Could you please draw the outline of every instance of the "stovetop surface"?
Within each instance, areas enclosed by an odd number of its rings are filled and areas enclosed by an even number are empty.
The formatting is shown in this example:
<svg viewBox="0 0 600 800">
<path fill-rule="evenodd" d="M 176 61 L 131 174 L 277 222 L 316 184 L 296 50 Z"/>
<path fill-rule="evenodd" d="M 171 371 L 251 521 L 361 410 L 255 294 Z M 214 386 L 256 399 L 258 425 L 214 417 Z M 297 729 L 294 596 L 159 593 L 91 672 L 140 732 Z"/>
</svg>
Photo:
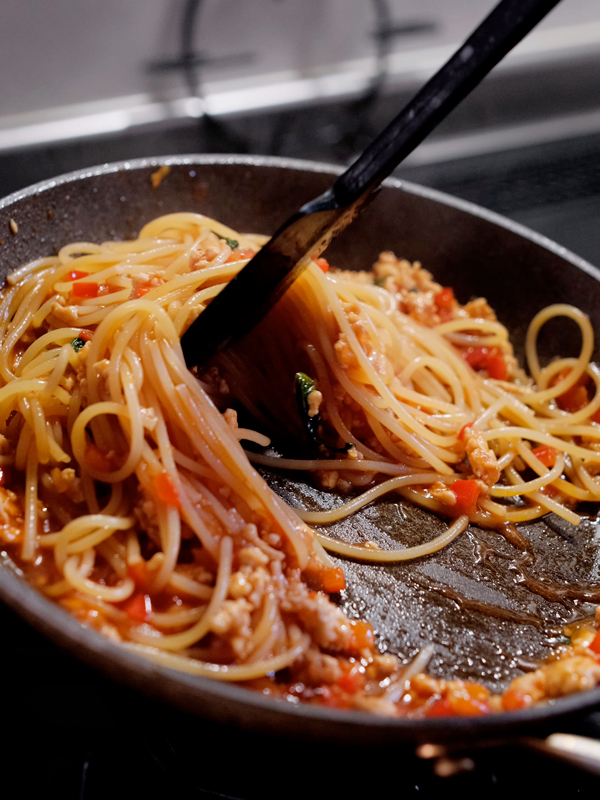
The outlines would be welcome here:
<svg viewBox="0 0 600 800">
<path fill-rule="evenodd" d="M 318 798 L 396 795 L 404 797 L 485 797 L 581 795 L 600 786 L 598 778 L 510 742 L 457 754 L 452 777 L 439 776 L 442 765 L 420 759 L 409 747 L 360 748 L 276 738 L 219 726 L 166 707 L 115 684 L 50 643 L 7 608 L 0 608 L 0 628 L 3 632 L 3 657 L 0 663 L 4 740 L 0 748 L 0 778 L 3 795 L 11 800 L 46 796 L 80 800 L 134 797 L 236 798 L 242 800 L 308 796 Z M 600 136 L 434 165 L 400 168 L 399 176 L 447 191 L 507 215 L 547 235 L 600 266 Z M 205 141 L 191 125 L 168 131 L 120 137 L 0 156 L 0 195 L 63 172 L 103 162 L 140 156 L 232 149 Z M 561 722 L 561 729 L 600 738 L 600 710 Z M 281 151 L 277 154 L 344 162 L 349 155 L 333 145 L 329 149 Z"/>
</svg>

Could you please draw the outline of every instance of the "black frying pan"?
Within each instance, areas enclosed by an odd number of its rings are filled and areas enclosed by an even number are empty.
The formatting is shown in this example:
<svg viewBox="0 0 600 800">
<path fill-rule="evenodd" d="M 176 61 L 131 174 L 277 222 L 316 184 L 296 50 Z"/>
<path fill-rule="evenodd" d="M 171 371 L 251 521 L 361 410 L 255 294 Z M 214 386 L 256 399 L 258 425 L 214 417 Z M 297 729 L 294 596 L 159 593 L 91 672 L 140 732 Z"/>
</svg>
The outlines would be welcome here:
<svg viewBox="0 0 600 800">
<path fill-rule="evenodd" d="M 555 599 L 542 596 L 556 581 L 589 589 L 599 580 L 595 521 L 591 518 L 576 529 L 555 517 L 519 528 L 531 551 L 526 574 L 539 581 L 543 593 L 531 591 L 518 577 L 524 562 L 520 548 L 497 533 L 473 528 L 439 553 L 405 564 L 378 566 L 344 561 L 349 586 L 341 601 L 347 614 L 372 621 L 382 649 L 400 654 L 407 662 L 430 641 L 437 647 L 429 670 L 440 677 L 477 679 L 496 691 L 550 653 L 564 625 L 596 607 L 572 596 Z M 300 205 L 328 188 L 336 168 L 281 159 L 226 156 L 193 156 L 134 161 L 86 170 L 35 185 L 0 202 L 0 274 L 73 241 L 133 237 L 153 216 L 189 209 L 210 215 L 239 230 L 270 233 Z M 388 181 L 379 198 L 327 252 L 331 263 L 349 268 L 367 268 L 384 248 L 424 264 L 443 285 L 452 285 L 460 301 L 485 295 L 509 329 L 520 353 L 528 322 L 539 309 L 553 302 L 573 303 L 590 315 L 595 329 L 600 329 L 600 273 L 587 263 L 544 238 L 485 210 L 421 187 Z M 600 688 L 527 711 L 487 717 L 423 720 L 385 720 L 360 713 L 291 706 L 238 687 L 181 674 L 153 665 L 85 628 L 22 581 L 7 558 L 0 567 L 0 597 L 30 623 L 80 657 L 116 679 L 199 715 L 256 729 L 353 742 L 434 741 L 500 736 L 533 728 L 556 727 L 556 717 L 600 703 Z M 412 545 L 436 536 L 446 523 L 421 510 L 389 497 L 328 530 L 351 541 L 362 528 L 370 539 Z M 278 492 L 296 506 L 325 507 L 333 498 L 303 483 L 273 473 L 267 478 Z M 577 334 L 567 324 L 543 330 L 542 357 L 574 355 L 579 345 Z M 171 165 L 171 172 L 155 190 L 149 175 L 161 164 Z M 12 233 L 10 220 L 17 222 L 18 233 Z"/>
</svg>

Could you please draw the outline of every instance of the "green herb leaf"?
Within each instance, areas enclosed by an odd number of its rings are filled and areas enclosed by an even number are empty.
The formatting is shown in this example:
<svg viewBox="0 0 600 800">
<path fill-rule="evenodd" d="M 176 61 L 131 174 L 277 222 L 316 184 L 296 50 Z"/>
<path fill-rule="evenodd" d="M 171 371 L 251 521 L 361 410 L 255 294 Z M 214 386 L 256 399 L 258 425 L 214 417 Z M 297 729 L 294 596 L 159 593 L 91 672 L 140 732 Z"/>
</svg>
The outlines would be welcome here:
<svg viewBox="0 0 600 800">
<path fill-rule="evenodd" d="M 348 442 L 343 448 L 336 448 L 322 441 L 318 434 L 318 430 L 321 423 L 321 417 L 318 413 L 309 417 L 309 403 L 308 399 L 311 393 L 316 390 L 316 384 L 314 380 L 306 374 L 301 372 L 296 372 L 294 381 L 297 403 L 302 423 L 308 437 L 313 443 L 321 446 L 332 452 L 346 453 L 352 448 L 353 444 Z"/>
<path fill-rule="evenodd" d="M 386 281 L 386 277 L 376 277 L 373 282 L 376 286 L 380 287 L 384 287 L 385 281 Z"/>
<path fill-rule="evenodd" d="M 299 397 L 302 401 L 304 409 L 308 412 L 308 397 L 316 388 L 315 381 L 306 374 L 298 371 L 295 375 L 295 387 Z"/>
<path fill-rule="evenodd" d="M 77 337 L 71 341 L 71 345 L 75 351 L 76 352 L 78 352 L 85 346 L 86 342 L 82 339 L 83 338 Z"/>
<path fill-rule="evenodd" d="M 225 241 L 228 246 L 233 250 L 234 250 L 239 246 L 239 242 L 236 240 L 225 236 L 221 236 L 221 235 L 213 231 L 218 238 Z"/>
</svg>

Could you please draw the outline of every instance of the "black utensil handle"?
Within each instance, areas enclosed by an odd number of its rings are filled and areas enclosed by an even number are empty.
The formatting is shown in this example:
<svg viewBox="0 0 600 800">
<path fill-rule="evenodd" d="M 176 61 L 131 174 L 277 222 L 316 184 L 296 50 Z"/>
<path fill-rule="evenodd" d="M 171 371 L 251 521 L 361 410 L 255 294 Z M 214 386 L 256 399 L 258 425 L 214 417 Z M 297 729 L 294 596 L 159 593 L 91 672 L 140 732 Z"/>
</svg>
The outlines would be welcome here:
<svg viewBox="0 0 600 800">
<path fill-rule="evenodd" d="M 419 92 L 336 182 L 333 188 L 335 199 L 340 206 L 345 206 L 356 200 L 370 187 L 378 185 L 470 92 L 487 74 L 560 0 L 502 0 L 491 12 L 454 55 L 425 85 Z"/>
</svg>

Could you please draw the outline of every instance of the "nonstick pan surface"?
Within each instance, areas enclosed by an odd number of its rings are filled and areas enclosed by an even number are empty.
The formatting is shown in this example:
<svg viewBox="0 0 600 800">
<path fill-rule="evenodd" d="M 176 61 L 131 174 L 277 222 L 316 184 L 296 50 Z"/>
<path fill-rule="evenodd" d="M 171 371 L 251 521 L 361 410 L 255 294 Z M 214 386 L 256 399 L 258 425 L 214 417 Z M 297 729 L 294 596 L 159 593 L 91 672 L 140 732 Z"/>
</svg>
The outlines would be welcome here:
<svg viewBox="0 0 600 800">
<path fill-rule="evenodd" d="M 382 651 L 398 653 L 407 662 L 426 644 L 436 645 L 429 671 L 438 677 L 475 679 L 498 691 L 549 654 L 566 624 L 594 611 L 596 606 L 572 599 L 552 600 L 526 587 L 519 574 L 521 550 L 499 533 L 472 528 L 440 552 L 417 561 L 384 566 L 344 561 L 348 587 L 340 600 L 347 615 L 372 621 Z M 180 156 L 104 165 L 46 181 L 0 201 L 0 276 L 36 257 L 52 254 L 66 242 L 132 238 L 147 221 L 161 214 L 184 210 L 205 213 L 241 231 L 271 233 L 302 204 L 331 186 L 336 168 L 285 159 L 231 156 Z M 589 315 L 595 330 L 600 330 L 600 272 L 554 243 L 490 212 L 429 189 L 389 180 L 373 205 L 327 250 L 330 263 L 347 268 L 368 268 L 383 249 L 422 263 L 441 284 L 453 286 L 460 302 L 484 295 L 510 331 L 519 356 L 529 320 L 544 306 L 557 302 L 573 303 Z M 525 711 L 488 717 L 421 720 L 393 720 L 308 706 L 296 707 L 239 687 L 185 675 L 154 665 L 86 628 L 26 584 L 5 555 L 0 570 L 0 597 L 33 625 L 83 659 L 126 684 L 197 714 L 257 730 L 289 732 L 300 736 L 350 742 L 439 741 L 497 736 L 555 725 L 555 717 L 600 704 L 600 688 Z M 527 568 L 542 584 L 600 585 L 598 538 L 599 524 L 592 515 L 576 528 L 553 516 L 518 528 L 530 545 L 535 562 Z M 388 546 L 418 544 L 439 534 L 447 523 L 392 496 L 327 529 L 348 542 L 367 538 Z M 278 493 L 296 507 L 322 508 L 337 502 L 336 497 L 279 473 L 265 476 Z M 577 354 L 580 334 L 567 322 L 545 328 L 540 344 L 542 359 Z M 164 164 L 172 168 L 157 188 L 152 188 L 151 173 Z"/>
</svg>

